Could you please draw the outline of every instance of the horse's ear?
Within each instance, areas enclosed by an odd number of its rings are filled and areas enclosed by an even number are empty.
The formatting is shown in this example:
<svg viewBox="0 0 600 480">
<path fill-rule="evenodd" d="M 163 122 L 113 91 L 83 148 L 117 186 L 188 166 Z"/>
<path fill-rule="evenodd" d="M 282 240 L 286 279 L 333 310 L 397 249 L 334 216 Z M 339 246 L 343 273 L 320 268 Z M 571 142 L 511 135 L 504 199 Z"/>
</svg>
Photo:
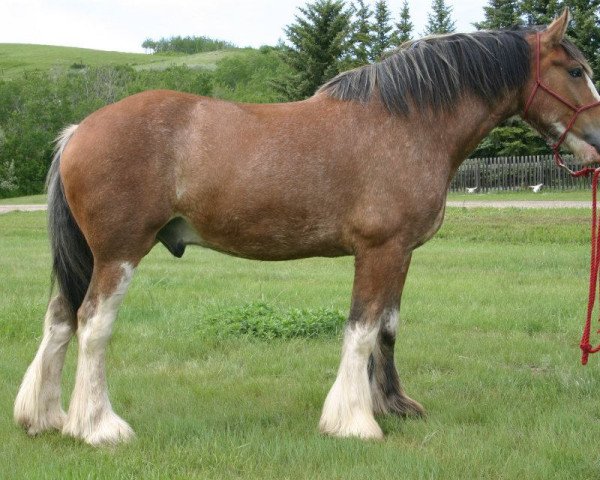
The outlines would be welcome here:
<svg viewBox="0 0 600 480">
<path fill-rule="evenodd" d="M 559 45 L 565 35 L 570 19 L 570 15 L 569 11 L 566 7 L 560 17 L 556 18 L 546 29 L 543 33 L 543 41 L 547 46 L 552 47 Z"/>
</svg>

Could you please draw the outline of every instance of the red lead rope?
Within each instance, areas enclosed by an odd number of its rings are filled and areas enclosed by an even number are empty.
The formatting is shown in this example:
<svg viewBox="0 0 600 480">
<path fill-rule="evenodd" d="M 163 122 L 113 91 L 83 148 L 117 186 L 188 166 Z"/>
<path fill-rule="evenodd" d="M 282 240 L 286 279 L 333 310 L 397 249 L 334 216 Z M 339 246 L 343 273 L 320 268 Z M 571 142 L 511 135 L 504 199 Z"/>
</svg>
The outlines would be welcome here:
<svg viewBox="0 0 600 480">
<path fill-rule="evenodd" d="M 588 303 L 586 320 L 580 344 L 582 352 L 582 365 L 587 365 L 589 354 L 600 351 L 600 344 L 593 348 L 590 343 L 590 336 L 592 315 L 594 307 L 596 295 L 596 289 L 598 282 L 598 273 L 600 265 L 600 239 L 599 224 L 597 214 L 597 191 L 598 181 L 600 174 L 600 168 L 593 170 L 592 185 L 592 221 L 591 244 L 590 275 Z"/>
<path fill-rule="evenodd" d="M 600 344 L 592 348 L 590 341 L 591 319 L 594 307 L 596 295 L 596 289 L 598 282 L 598 274 L 600 267 L 600 223 L 597 216 L 597 191 L 600 168 L 596 169 L 589 167 L 576 171 L 571 170 L 564 162 L 559 152 L 560 146 L 566 138 L 568 133 L 574 125 L 579 114 L 594 107 L 600 106 L 600 101 L 578 107 L 572 104 L 542 82 L 540 57 L 541 53 L 541 32 L 536 33 L 536 82 L 524 108 L 523 116 L 525 119 L 537 93 L 543 91 L 562 103 L 574 112 L 566 128 L 556 143 L 552 147 L 556 164 L 567 171 L 573 177 L 587 176 L 592 173 L 592 222 L 591 245 L 590 278 L 588 304 L 586 320 L 580 344 L 582 352 L 582 364 L 587 365 L 589 354 L 600 351 Z"/>
</svg>

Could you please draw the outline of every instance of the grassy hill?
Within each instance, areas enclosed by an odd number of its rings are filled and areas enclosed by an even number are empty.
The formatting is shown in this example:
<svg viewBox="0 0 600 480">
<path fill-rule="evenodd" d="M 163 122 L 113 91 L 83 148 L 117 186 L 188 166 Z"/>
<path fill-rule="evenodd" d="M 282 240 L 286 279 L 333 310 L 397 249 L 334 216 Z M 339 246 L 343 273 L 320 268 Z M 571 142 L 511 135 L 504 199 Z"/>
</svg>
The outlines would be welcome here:
<svg viewBox="0 0 600 480">
<path fill-rule="evenodd" d="M 0 79 L 10 79 L 19 76 L 24 72 L 35 70 L 49 70 L 55 68 L 65 69 L 77 64 L 81 64 L 89 66 L 112 65 L 130 65 L 142 69 L 164 69 L 172 65 L 185 65 L 195 68 L 215 69 L 217 61 L 227 56 L 242 54 L 250 49 L 233 49 L 190 55 L 160 55 L 116 52 L 68 47 L 22 44 L 0 44 Z"/>
</svg>

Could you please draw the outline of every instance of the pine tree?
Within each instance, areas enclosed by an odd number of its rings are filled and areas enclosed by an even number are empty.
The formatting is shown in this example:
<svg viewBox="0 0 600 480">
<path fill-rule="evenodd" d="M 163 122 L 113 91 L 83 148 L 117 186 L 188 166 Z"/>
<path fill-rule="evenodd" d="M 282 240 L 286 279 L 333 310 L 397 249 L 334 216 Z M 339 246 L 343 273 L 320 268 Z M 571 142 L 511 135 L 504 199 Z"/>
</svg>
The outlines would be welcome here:
<svg viewBox="0 0 600 480">
<path fill-rule="evenodd" d="M 546 25 L 548 24 L 561 13 L 562 9 L 559 3 L 561 0 L 522 0 L 521 2 L 520 9 L 524 16 L 525 22 L 528 26 L 542 25 Z"/>
<path fill-rule="evenodd" d="M 400 21 L 396 25 L 396 44 L 400 45 L 412 39 L 412 33 L 414 26 L 411 20 L 408 4 L 408 0 L 404 0 L 404 1 L 400 15 Z"/>
<path fill-rule="evenodd" d="M 358 66 L 367 64 L 369 62 L 373 39 L 371 19 L 373 13 L 370 9 L 368 5 L 366 5 L 364 0 L 357 0 L 357 4 L 353 4 L 353 8 L 355 19 L 352 25 L 352 29 L 351 66 Z"/>
<path fill-rule="evenodd" d="M 375 4 L 375 20 L 373 26 L 373 41 L 370 56 L 372 61 L 378 61 L 386 50 L 389 50 L 393 45 L 397 44 L 391 22 L 391 13 L 387 4 L 386 0 L 378 0 Z"/>
<path fill-rule="evenodd" d="M 445 0 L 433 0 L 431 8 L 432 12 L 428 14 L 428 22 L 424 34 L 427 35 L 451 33 L 455 31 L 455 22 L 451 19 L 452 8 L 446 5 Z"/>
<path fill-rule="evenodd" d="M 274 83 L 273 87 L 289 100 L 294 100 L 306 98 L 314 94 L 318 87 L 337 74 L 343 67 L 343 61 L 349 50 L 349 40 L 351 36 L 351 11 L 347 10 L 343 0 L 317 0 L 313 3 L 309 3 L 304 7 L 299 7 L 301 15 L 296 15 L 294 23 L 288 26 L 284 30 L 290 45 L 283 45 L 283 60 L 290 68 L 293 73 Z"/>
<path fill-rule="evenodd" d="M 519 0 L 489 0 L 488 6 L 484 6 L 485 20 L 481 22 L 477 22 L 473 24 L 478 30 L 496 30 L 509 28 L 515 26 L 522 25 L 523 22 L 520 16 Z"/>
</svg>

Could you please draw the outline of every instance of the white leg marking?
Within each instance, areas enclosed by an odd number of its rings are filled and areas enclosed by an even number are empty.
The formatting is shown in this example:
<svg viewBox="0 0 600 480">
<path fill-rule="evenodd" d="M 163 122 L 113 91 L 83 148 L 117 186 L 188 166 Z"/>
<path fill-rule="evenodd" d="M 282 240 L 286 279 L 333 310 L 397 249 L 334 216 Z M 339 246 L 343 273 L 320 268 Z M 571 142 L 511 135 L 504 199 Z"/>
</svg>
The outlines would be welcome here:
<svg viewBox="0 0 600 480">
<path fill-rule="evenodd" d="M 77 330 L 79 346 L 76 380 L 66 423 L 63 429 L 63 433 L 83 440 L 92 445 L 111 444 L 129 440 L 134 434 L 128 424 L 113 412 L 108 396 L 105 372 L 105 353 L 117 312 L 132 277 L 134 270 L 130 264 L 124 263 L 122 267 L 123 274 L 119 285 L 109 297 L 99 299 L 94 314 Z"/>
<path fill-rule="evenodd" d="M 44 335 L 35 357 L 27 370 L 16 398 L 14 408 L 14 418 L 16 422 L 24 427 L 31 436 L 50 429 L 61 429 L 66 417 L 61 405 L 61 373 L 68 344 L 73 334 L 73 327 L 69 319 L 60 311 L 61 307 L 55 298 L 49 304 L 44 323 Z"/>
<path fill-rule="evenodd" d="M 336 436 L 345 437 L 354 436 L 358 437 L 379 439 L 383 438 L 383 433 L 374 417 L 367 369 L 369 357 L 373 351 L 376 343 L 379 325 L 372 326 L 368 329 L 362 326 L 354 325 L 347 328 L 345 333 L 340 366 L 337 377 L 325 401 L 320 421 L 320 430 L 324 433 Z"/>
<path fill-rule="evenodd" d="M 398 310 L 395 308 L 391 310 L 386 310 L 382 316 L 382 328 L 383 328 L 394 336 L 396 335 L 399 322 L 399 315 Z"/>
</svg>

